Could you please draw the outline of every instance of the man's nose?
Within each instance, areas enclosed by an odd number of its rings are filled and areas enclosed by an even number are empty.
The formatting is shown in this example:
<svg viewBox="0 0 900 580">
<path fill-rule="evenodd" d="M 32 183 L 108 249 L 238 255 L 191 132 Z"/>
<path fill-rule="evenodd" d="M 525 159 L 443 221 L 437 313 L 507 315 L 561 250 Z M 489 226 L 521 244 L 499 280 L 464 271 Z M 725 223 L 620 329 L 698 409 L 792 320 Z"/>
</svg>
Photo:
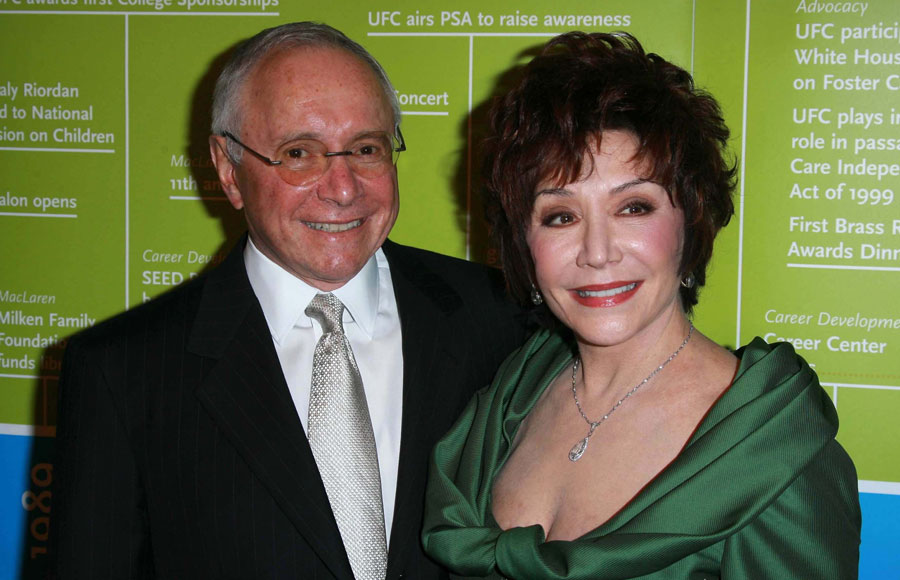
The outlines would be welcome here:
<svg viewBox="0 0 900 580">
<path fill-rule="evenodd" d="M 581 244 L 576 259 L 576 266 L 583 267 L 601 268 L 610 262 L 621 260 L 621 252 L 611 229 L 611 225 L 606 219 L 591 219 L 583 221 Z"/>
<path fill-rule="evenodd" d="M 323 174 L 316 182 L 317 194 L 319 199 L 341 205 L 349 205 L 362 191 L 359 179 L 352 169 L 349 157 L 341 155 L 325 157 L 325 168 Z"/>
</svg>

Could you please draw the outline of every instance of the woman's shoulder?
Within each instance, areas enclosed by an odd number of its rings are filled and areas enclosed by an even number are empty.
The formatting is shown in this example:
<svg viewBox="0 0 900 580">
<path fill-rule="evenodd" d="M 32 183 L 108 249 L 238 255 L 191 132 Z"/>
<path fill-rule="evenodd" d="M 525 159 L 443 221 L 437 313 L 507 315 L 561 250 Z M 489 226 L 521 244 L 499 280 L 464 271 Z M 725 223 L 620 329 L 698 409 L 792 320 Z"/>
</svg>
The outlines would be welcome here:
<svg viewBox="0 0 900 580">
<path fill-rule="evenodd" d="M 785 476 L 788 480 L 796 477 L 823 448 L 831 446 L 838 428 L 837 414 L 829 396 L 821 386 L 814 370 L 797 354 L 789 343 L 768 344 L 760 338 L 756 338 L 734 353 L 740 360 L 731 385 L 711 409 L 691 439 L 695 443 L 706 437 L 712 437 L 718 441 L 726 440 L 736 432 L 742 433 L 738 438 L 766 439 L 764 455 L 783 457 L 783 465 L 792 465 Z"/>
<path fill-rule="evenodd" d="M 571 359 L 574 348 L 568 339 L 561 334 L 550 329 L 540 329 L 531 335 L 522 346 L 512 352 L 502 364 L 497 373 L 497 378 L 516 378 L 526 372 L 533 372 L 561 357 Z"/>
<path fill-rule="evenodd" d="M 816 373 L 803 357 L 798 354 L 789 342 L 768 343 L 760 337 L 756 337 L 744 346 L 736 350 L 735 354 L 740 360 L 734 380 L 735 385 L 740 384 L 743 389 L 748 389 L 759 396 L 772 391 L 789 391 L 799 393 L 815 394 L 815 398 L 824 393 Z"/>
<path fill-rule="evenodd" d="M 767 364 L 791 364 L 797 367 L 809 367 L 804 358 L 798 354 L 790 342 L 779 342 L 769 343 L 757 335 L 749 342 L 735 351 L 735 355 L 742 360 L 742 367 L 748 368 L 753 365 L 767 360 Z"/>
<path fill-rule="evenodd" d="M 573 347 L 567 338 L 549 329 L 541 329 L 530 336 L 523 345 L 511 353 L 499 367 L 491 384 L 477 393 L 474 402 L 479 412 L 507 412 L 512 404 L 516 408 L 522 407 L 529 409 L 546 386 L 573 358 Z"/>
</svg>

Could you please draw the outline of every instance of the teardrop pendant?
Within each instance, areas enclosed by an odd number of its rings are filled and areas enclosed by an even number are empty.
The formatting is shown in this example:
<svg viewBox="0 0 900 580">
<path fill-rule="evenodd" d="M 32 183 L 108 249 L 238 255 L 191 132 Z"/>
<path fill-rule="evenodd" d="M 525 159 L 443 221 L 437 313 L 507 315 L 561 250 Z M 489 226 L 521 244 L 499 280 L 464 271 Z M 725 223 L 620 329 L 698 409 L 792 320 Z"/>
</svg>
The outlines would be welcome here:
<svg viewBox="0 0 900 580">
<path fill-rule="evenodd" d="M 585 451 L 587 447 L 589 441 L 589 437 L 585 437 L 584 439 L 576 443 L 570 451 L 568 455 L 569 460 L 573 462 L 577 462 L 581 458 Z"/>
</svg>

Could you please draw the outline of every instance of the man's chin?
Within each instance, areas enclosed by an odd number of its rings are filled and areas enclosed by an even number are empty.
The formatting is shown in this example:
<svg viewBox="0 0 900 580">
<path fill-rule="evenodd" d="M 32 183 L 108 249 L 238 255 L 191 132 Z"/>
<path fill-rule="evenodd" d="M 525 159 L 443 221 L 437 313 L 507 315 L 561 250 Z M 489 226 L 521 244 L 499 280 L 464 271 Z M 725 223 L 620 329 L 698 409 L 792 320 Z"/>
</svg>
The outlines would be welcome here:
<svg viewBox="0 0 900 580">
<path fill-rule="evenodd" d="M 343 286 L 358 274 L 363 268 L 375 250 L 365 255 L 358 254 L 352 257 L 348 257 L 337 263 L 321 264 L 312 267 L 308 264 L 299 264 L 291 270 L 293 274 L 308 284 L 323 291 L 331 291 Z"/>
</svg>

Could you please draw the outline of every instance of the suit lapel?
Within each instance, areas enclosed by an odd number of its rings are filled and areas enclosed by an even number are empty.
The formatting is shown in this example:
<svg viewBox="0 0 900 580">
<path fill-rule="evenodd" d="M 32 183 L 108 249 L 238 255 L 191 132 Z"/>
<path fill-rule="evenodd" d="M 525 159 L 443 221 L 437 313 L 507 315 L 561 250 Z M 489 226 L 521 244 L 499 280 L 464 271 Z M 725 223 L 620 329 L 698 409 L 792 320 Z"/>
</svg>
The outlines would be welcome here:
<svg viewBox="0 0 900 580">
<path fill-rule="evenodd" d="M 238 244 L 220 268 L 211 272 L 205 286 L 187 350 L 212 359 L 208 372 L 197 390 L 197 396 L 209 414 L 307 542 L 337 577 L 352 577 L 352 573 L 313 457 L 282 372 L 264 316 L 247 277 L 243 261 L 243 244 Z"/>
<path fill-rule="evenodd" d="M 463 305 L 461 297 L 435 273 L 389 241 L 383 247 L 391 268 L 391 275 L 400 317 L 404 366 L 402 425 L 397 488 L 388 564 L 388 576 L 392 577 L 402 570 L 411 550 L 417 550 L 423 506 L 419 500 L 425 485 L 428 458 L 433 440 L 435 413 L 447 414 L 442 395 L 457 374 L 453 369 L 464 362 L 464 350 L 456 338 L 452 315 Z"/>
</svg>

